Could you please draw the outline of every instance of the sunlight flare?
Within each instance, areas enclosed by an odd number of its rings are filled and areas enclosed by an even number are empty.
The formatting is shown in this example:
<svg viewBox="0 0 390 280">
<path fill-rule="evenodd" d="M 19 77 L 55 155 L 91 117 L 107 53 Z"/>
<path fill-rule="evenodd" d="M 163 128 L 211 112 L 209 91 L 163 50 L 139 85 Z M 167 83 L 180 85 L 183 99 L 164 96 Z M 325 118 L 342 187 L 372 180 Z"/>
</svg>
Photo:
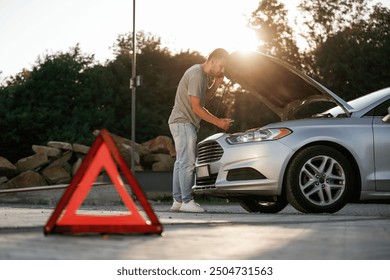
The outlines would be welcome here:
<svg viewBox="0 0 390 280">
<path fill-rule="evenodd" d="M 236 31 L 234 35 L 230 38 L 231 42 L 230 47 L 231 45 L 231 51 L 249 52 L 253 51 L 257 51 L 262 42 L 257 39 L 256 35 L 255 30 L 252 29 L 248 27 L 244 28 L 242 28 Z"/>
</svg>

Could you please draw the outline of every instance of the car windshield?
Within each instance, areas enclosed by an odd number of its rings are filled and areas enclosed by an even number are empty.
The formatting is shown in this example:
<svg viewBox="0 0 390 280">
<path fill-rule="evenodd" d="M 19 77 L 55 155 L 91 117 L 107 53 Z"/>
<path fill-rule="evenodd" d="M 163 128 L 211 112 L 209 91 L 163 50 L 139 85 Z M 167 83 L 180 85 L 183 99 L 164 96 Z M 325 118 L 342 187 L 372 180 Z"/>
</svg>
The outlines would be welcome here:
<svg viewBox="0 0 390 280">
<path fill-rule="evenodd" d="M 388 89 L 383 89 L 363 96 L 356 99 L 355 99 L 348 101 L 348 104 L 352 106 L 353 107 L 353 111 L 357 111 L 361 110 L 371 104 L 384 97 L 389 94 L 389 89 L 387 88 Z M 344 114 L 344 111 L 338 106 L 322 113 L 325 115 L 331 114 L 334 118 L 342 114 Z"/>
<path fill-rule="evenodd" d="M 330 108 L 335 108 L 335 102 L 328 100 L 313 100 L 315 101 L 308 102 L 303 104 L 299 107 L 294 110 L 293 119 L 299 119 L 317 117 L 326 117 L 323 112 L 328 112 Z M 340 112 L 345 112 L 339 107 L 338 108 L 342 111 Z M 333 116 L 328 116 L 330 117 L 334 116 L 332 115 Z"/>
</svg>

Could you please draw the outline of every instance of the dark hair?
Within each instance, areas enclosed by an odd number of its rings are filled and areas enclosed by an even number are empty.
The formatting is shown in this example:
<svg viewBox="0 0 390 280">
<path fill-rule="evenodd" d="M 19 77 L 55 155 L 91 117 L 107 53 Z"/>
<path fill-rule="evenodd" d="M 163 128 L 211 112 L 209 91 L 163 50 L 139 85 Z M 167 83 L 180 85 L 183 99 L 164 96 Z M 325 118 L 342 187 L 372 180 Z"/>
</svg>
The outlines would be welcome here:
<svg viewBox="0 0 390 280">
<path fill-rule="evenodd" d="M 207 60 L 209 60 L 213 58 L 220 59 L 228 59 L 229 54 L 225 49 L 221 48 L 218 48 L 216 49 L 209 54 L 211 55 L 209 55 Z"/>
</svg>

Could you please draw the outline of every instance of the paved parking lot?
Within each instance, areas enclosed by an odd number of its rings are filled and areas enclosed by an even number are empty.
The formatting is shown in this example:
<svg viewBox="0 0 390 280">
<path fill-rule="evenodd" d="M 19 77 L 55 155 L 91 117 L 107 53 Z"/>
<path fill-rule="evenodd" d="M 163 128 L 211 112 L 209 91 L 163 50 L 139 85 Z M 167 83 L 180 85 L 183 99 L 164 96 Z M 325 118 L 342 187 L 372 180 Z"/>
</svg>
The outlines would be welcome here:
<svg viewBox="0 0 390 280">
<path fill-rule="evenodd" d="M 65 260 L 94 259 L 115 260 L 135 259 L 139 260 L 162 259 L 166 260 L 181 259 L 229 259 L 252 260 L 256 259 L 277 260 L 309 260 L 313 259 L 324 260 L 340 259 L 351 260 L 390 260 L 390 204 L 349 204 L 338 213 L 316 215 L 299 213 L 290 206 L 278 214 L 265 214 L 247 213 L 236 204 L 206 205 L 207 213 L 170 213 L 168 204 L 153 202 L 152 206 L 164 228 L 163 235 L 83 235 L 79 236 L 55 234 L 46 236 L 42 233 L 44 227 L 55 206 L 0 204 L 0 259 L 60 259 Z M 118 213 L 124 210 L 119 206 L 88 206 L 80 210 L 99 215 Z"/>
</svg>

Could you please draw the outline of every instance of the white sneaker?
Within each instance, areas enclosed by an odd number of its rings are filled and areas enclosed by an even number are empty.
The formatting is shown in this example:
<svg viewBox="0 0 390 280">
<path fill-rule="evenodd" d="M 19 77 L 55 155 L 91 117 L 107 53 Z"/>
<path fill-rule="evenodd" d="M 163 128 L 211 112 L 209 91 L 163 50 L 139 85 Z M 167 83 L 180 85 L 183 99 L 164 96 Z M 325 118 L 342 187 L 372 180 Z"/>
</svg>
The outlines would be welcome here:
<svg viewBox="0 0 390 280">
<path fill-rule="evenodd" d="M 172 211 L 179 211 L 182 205 L 182 203 L 177 201 L 174 199 L 174 201 L 170 209 Z"/>
<path fill-rule="evenodd" d="M 186 212 L 207 212 L 203 208 L 193 200 L 190 201 L 186 203 L 182 203 L 181 207 L 179 211 Z"/>
</svg>

